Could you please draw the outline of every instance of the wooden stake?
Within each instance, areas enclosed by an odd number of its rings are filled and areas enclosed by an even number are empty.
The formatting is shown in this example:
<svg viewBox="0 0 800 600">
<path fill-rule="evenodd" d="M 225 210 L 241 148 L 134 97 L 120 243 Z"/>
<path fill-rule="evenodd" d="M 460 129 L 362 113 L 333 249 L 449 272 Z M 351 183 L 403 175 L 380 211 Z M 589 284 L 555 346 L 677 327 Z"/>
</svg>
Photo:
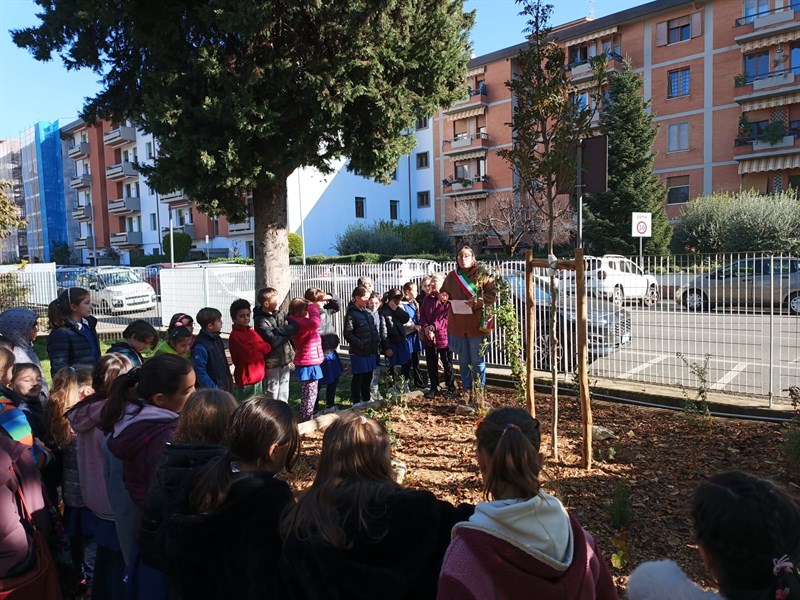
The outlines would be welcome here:
<svg viewBox="0 0 800 600">
<path fill-rule="evenodd" d="M 583 441 L 582 450 L 582 465 L 584 469 L 592 469 L 592 417 L 588 377 L 587 324 L 587 303 L 584 271 L 583 248 L 575 248 L 575 272 L 577 304 L 577 319 L 576 323 L 577 333 L 579 394 L 581 413 Z"/>
<path fill-rule="evenodd" d="M 532 251 L 530 249 L 526 251 L 525 273 L 526 291 L 526 307 L 527 321 L 526 344 L 527 348 L 526 357 L 526 374 L 527 378 L 526 399 L 526 408 L 534 418 L 536 414 L 534 388 L 535 352 L 536 317 L 535 308 L 535 298 L 533 272 L 533 268 L 531 264 L 533 257 Z"/>
</svg>

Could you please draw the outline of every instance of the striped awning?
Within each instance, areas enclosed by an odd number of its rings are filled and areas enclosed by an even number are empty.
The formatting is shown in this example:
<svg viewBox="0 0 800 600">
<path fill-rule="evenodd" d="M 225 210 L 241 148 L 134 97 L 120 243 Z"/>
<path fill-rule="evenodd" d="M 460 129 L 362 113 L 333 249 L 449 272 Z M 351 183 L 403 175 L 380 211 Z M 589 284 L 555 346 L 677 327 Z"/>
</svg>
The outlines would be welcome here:
<svg viewBox="0 0 800 600">
<path fill-rule="evenodd" d="M 447 115 L 447 120 L 452 121 L 476 116 L 484 114 L 486 106 L 482 105 L 471 108 L 451 113 Z"/>
<path fill-rule="evenodd" d="M 616 26 L 594 32 L 575 38 L 566 40 L 563 42 L 565 46 L 577 45 L 586 42 L 594 40 L 613 34 L 617 32 L 617 27 Z"/>
<path fill-rule="evenodd" d="M 757 49 L 763 48 L 800 39 L 800 29 L 797 29 L 772 36 L 755 39 L 744 43 L 740 46 L 742 53 L 747 53 Z"/>
<path fill-rule="evenodd" d="M 485 158 L 487 154 L 487 149 L 480 149 L 476 150 L 472 149 L 468 149 L 461 152 L 450 152 L 444 157 L 454 160 L 462 161 L 463 160 L 468 160 L 478 158 Z"/>
<path fill-rule="evenodd" d="M 751 173 L 767 172 L 791 169 L 800 168 L 800 153 L 794 154 L 751 159 L 741 161 L 737 172 L 741 175 Z"/>
<path fill-rule="evenodd" d="M 744 112 L 789 105 L 793 104 L 800 103 L 800 92 L 796 92 L 787 94 L 756 99 L 742 102 L 741 107 L 742 111 Z"/>
<path fill-rule="evenodd" d="M 484 193 L 463 194 L 465 195 L 452 196 L 451 199 L 459 201 L 465 201 L 480 200 L 488 198 L 488 192 L 482 192 Z"/>
<path fill-rule="evenodd" d="M 479 75 L 484 73 L 485 71 L 485 66 L 479 66 L 481 67 L 474 68 L 467 71 L 467 77 L 470 77 Z"/>
</svg>

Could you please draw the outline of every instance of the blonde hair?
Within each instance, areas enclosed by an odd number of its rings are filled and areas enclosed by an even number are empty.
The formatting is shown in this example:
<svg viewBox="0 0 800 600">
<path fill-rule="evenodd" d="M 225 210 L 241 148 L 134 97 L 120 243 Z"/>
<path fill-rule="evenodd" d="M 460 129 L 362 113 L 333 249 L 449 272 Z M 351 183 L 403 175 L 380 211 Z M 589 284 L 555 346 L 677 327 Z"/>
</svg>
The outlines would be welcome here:
<svg viewBox="0 0 800 600">
<path fill-rule="evenodd" d="M 92 367 L 87 365 L 80 365 L 73 367 L 61 368 L 54 377 L 50 392 L 49 401 L 46 408 L 47 435 L 55 446 L 62 449 L 72 441 L 75 435 L 65 415 L 74 406 L 80 401 L 80 388 L 92 385 Z"/>
<path fill-rule="evenodd" d="M 171 442 L 184 444 L 197 443 L 222 445 L 232 414 L 238 405 L 233 395 L 223 390 L 212 388 L 207 388 L 195 392 L 187 401 L 181 413 L 176 430 Z"/>
</svg>

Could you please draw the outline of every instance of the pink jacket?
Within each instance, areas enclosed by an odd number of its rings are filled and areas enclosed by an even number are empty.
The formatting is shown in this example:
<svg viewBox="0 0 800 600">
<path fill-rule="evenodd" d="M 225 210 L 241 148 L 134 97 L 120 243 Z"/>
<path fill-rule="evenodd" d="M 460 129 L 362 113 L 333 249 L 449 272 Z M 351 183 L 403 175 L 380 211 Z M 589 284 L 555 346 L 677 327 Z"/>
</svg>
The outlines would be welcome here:
<svg viewBox="0 0 800 600">
<path fill-rule="evenodd" d="M 113 511 L 110 503 L 104 478 L 104 458 L 102 448 L 105 436 L 98 428 L 99 417 L 106 400 L 89 401 L 81 401 L 67 413 L 67 418 L 76 434 L 77 441 L 78 469 L 81 493 L 85 505 L 100 518 L 113 519 Z"/>
<path fill-rule="evenodd" d="M 296 351 L 294 362 L 295 366 L 313 366 L 322 364 L 324 360 L 321 338 L 318 331 L 321 321 L 319 307 L 314 303 L 309 303 L 308 308 L 308 317 L 300 317 L 290 315 L 286 318 L 297 326 L 297 330 L 292 336 Z"/>
<path fill-rule="evenodd" d="M 439 349 L 447 348 L 449 344 L 447 331 L 449 306 L 448 302 L 440 303 L 438 294 L 427 294 L 421 303 L 419 323 L 423 329 L 420 335 L 425 346 L 432 347 Z M 432 342 L 425 333 L 425 329 L 432 325 L 434 329 L 434 338 Z"/>
</svg>

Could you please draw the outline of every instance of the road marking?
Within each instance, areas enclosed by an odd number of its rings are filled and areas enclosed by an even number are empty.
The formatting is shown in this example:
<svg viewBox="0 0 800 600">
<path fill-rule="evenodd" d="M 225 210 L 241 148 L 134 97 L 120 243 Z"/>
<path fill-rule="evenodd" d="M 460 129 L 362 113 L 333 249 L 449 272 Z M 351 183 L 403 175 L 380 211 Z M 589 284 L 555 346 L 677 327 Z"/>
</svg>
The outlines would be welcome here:
<svg viewBox="0 0 800 600">
<path fill-rule="evenodd" d="M 670 355 L 659 355 L 654 358 L 629 370 L 620 377 L 622 379 L 629 379 L 635 374 L 647 369 L 670 357 Z"/>
<path fill-rule="evenodd" d="M 748 365 L 748 363 L 738 363 L 719 380 L 711 386 L 710 385 L 710 389 L 715 390 L 719 390 L 724 389 L 724 387 L 739 375 Z"/>
</svg>

